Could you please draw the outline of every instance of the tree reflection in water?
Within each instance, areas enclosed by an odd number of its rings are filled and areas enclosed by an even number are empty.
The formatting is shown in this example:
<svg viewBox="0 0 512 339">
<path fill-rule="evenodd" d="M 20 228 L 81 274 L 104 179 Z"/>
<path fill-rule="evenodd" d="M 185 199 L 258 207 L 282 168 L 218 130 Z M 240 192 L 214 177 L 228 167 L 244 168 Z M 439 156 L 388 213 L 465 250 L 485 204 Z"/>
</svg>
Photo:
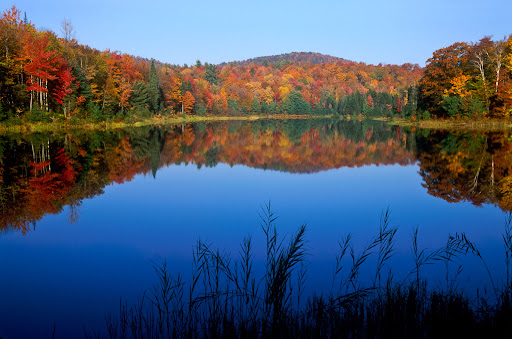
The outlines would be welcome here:
<svg viewBox="0 0 512 339">
<path fill-rule="evenodd" d="M 140 174 L 156 176 L 159 167 L 194 163 L 198 168 L 215 166 L 219 163 L 295 173 L 310 173 L 338 168 L 371 165 L 410 165 L 417 162 L 428 193 L 451 202 L 468 201 L 476 205 L 487 203 L 497 205 L 504 210 L 512 210 L 512 173 L 511 138 L 509 132 L 453 132 L 421 130 L 414 133 L 406 129 L 372 121 L 340 121 L 312 119 L 279 121 L 269 120 L 223 122 L 136 128 L 110 131 L 81 131 L 64 134 L 48 133 L 0 136 L 0 197 L 1 205 L 0 228 L 16 230 L 25 233 L 46 214 L 60 213 L 65 205 L 70 207 L 70 222 L 78 220 L 80 201 L 103 193 L 103 188 L 112 183 L 125 183 Z"/>
</svg>

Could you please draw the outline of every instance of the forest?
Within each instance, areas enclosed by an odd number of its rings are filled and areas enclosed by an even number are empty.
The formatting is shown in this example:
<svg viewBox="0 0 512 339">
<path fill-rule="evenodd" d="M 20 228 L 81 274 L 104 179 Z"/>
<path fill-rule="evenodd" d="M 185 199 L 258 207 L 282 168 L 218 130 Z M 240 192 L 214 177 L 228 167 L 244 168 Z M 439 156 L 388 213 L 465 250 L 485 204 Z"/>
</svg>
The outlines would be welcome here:
<svg viewBox="0 0 512 339">
<path fill-rule="evenodd" d="M 61 23 L 61 35 L 45 30 L 38 30 L 15 6 L 3 13 L 0 22 L 0 123 L 6 125 L 30 123 L 125 121 L 129 123 L 149 118 L 182 115 L 236 116 L 266 114 L 299 115 L 381 116 L 415 120 L 420 119 L 457 117 L 500 118 L 508 117 L 512 108 L 512 36 L 498 41 L 485 37 L 476 43 L 458 43 L 435 51 L 424 67 L 407 63 L 402 65 L 372 65 L 315 53 L 290 53 L 216 65 L 198 60 L 194 65 L 175 65 L 108 50 L 102 51 L 78 43 L 72 23 L 65 20 Z"/>
<path fill-rule="evenodd" d="M 493 41 L 490 37 L 485 37 L 476 43 L 457 42 L 448 47 L 437 50 L 427 62 L 424 72 L 420 82 L 421 108 L 426 109 L 433 115 L 437 117 L 483 117 L 502 118 L 510 116 L 512 105 L 512 35 L 502 40 Z"/>
<path fill-rule="evenodd" d="M 216 65 L 197 61 L 195 65 L 173 65 L 129 55 L 116 51 L 101 51 L 78 43 L 71 23 L 63 20 L 60 38 L 55 32 L 39 30 L 15 7 L 5 11 L 0 22 L 0 94 L 0 123 L 70 121 L 88 120 L 93 122 L 117 120 L 135 120 L 149 117 L 181 114 L 214 115 L 281 114 L 337 114 L 412 115 L 416 108 L 417 85 L 423 69 L 417 65 L 369 65 L 321 55 L 317 53 L 296 53 L 245 62 Z"/>
</svg>

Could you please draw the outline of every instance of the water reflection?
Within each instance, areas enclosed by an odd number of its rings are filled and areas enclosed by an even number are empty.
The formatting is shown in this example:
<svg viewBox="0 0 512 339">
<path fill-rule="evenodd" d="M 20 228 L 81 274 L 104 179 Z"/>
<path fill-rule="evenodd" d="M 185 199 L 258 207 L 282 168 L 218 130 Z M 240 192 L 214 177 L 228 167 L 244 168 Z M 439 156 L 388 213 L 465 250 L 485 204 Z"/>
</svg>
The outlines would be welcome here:
<svg viewBox="0 0 512 339">
<path fill-rule="evenodd" d="M 404 132 L 400 128 L 372 122 L 344 122 L 325 120 L 297 120 L 281 122 L 273 121 L 203 123 L 153 128 L 142 128 L 103 132 L 79 132 L 67 134 L 50 134 L 38 133 L 29 135 L 5 136 L 0 137 L 0 152 L 2 159 L 0 166 L 0 194 L 2 213 L 0 219 L 0 227 L 18 230 L 25 233 L 47 213 L 59 213 L 65 205 L 71 206 L 70 222 L 76 220 L 81 200 L 102 194 L 102 189 L 113 182 L 122 183 L 141 173 L 156 176 L 158 168 L 174 164 L 196 164 L 198 168 L 202 166 L 212 167 L 222 163 L 297 173 L 308 173 L 347 166 L 359 166 L 373 164 L 408 164 L 414 161 L 414 141 L 410 133 Z"/>
<path fill-rule="evenodd" d="M 160 127 L 147 127 L 104 132 L 82 131 L 64 134 L 52 133 L 0 136 L 0 198 L 1 204 L 0 229 L 11 229 L 26 233 L 45 215 L 60 213 L 64 206 L 70 206 L 69 222 L 74 222 L 78 218 L 81 201 L 103 193 L 104 187 L 112 183 L 123 183 L 140 174 L 156 176 L 159 168 L 175 164 L 195 164 L 198 168 L 215 166 L 220 163 L 295 173 L 310 173 L 344 167 L 397 164 L 406 165 L 418 162 L 420 173 L 429 194 L 451 202 L 469 201 L 476 205 L 487 203 L 499 205 L 504 210 L 512 210 L 511 133 L 499 132 L 458 133 L 421 131 L 413 133 L 405 129 L 371 121 L 293 120 L 287 121 L 259 120 L 251 122 L 231 122 L 201 123 Z"/>
<path fill-rule="evenodd" d="M 477 243 L 497 282 L 503 277 L 502 212 L 492 206 L 477 209 L 467 203 L 449 204 L 426 194 L 436 194 L 451 182 L 453 187 L 442 198 L 503 205 L 503 183 L 506 176 L 508 137 L 486 133 L 452 134 L 445 132 L 411 131 L 377 122 L 365 121 L 300 120 L 277 122 L 273 121 L 229 122 L 132 129 L 104 132 L 83 131 L 64 134 L 39 134 L 0 136 L 1 168 L 1 228 L 14 231 L 1 234 L 0 256 L 4 258 L 2 270 L 8 278 L 0 281 L 0 298 L 4 311 L 0 328 L 1 335 L 35 337 L 57 322 L 57 333 L 63 337 L 77 337 L 85 323 L 93 328 L 103 328 L 106 313 L 119 311 L 119 297 L 133 300 L 155 282 L 151 264 L 155 256 L 168 258 L 173 273 L 190 273 L 192 247 L 199 238 L 221 250 L 237 254 L 241 240 L 248 235 L 254 235 L 255 264 L 261 263 L 265 248 L 257 211 L 259 205 L 271 200 L 280 218 L 278 224 L 280 235 L 287 236 L 304 222 L 308 222 L 308 292 L 328 291 L 339 239 L 354 233 L 354 253 L 359 256 L 366 243 L 378 230 L 379 213 L 389 205 L 392 215 L 392 226 L 398 226 L 393 272 L 400 279 L 405 279 L 412 266 L 410 233 L 418 226 L 420 230 L 420 247 L 430 250 L 444 246 L 448 235 L 463 231 Z M 480 265 L 465 256 L 461 285 L 482 287 L 489 282 Z M 423 273 L 434 284 L 444 279 L 444 268 L 434 264 Z M 361 271 L 362 283 L 375 276 L 369 265 Z M 477 177 L 473 196 L 468 195 L 467 183 Z M 459 166 L 449 159 L 459 153 L 465 154 Z M 487 187 L 494 187 L 494 195 L 489 195 Z M 67 220 L 78 223 L 69 227 Z"/>
<path fill-rule="evenodd" d="M 502 209 L 508 211 L 512 210 L 512 148 L 510 132 L 454 132 L 438 131 L 434 132 L 422 131 L 416 137 L 418 150 L 417 151 L 421 175 L 424 181 L 423 185 L 431 195 L 438 197 L 450 202 L 468 201 L 477 206 L 484 204 L 496 204 Z"/>
</svg>

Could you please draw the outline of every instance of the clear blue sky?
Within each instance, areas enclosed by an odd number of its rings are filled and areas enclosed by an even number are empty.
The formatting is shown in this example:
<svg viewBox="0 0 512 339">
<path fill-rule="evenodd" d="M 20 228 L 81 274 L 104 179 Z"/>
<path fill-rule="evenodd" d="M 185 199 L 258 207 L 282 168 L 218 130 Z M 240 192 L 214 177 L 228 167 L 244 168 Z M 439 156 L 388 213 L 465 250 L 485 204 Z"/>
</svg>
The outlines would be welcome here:
<svg viewBox="0 0 512 339">
<path fill-rule="evenodd" d="M 4 0 L 2 11 L 15 4 L 38 27 L 52 30 L 60 34 L 60 25 L 64 17 L 73 24 L 79 42 L 101 50 L 109 49 L 175 64 L 193 64 L 198 59 L 204 62 L 217 63 L 296 51 L 309 51 L 323 53 L 352 60 L 375 64 L 382 63 L 398 64 L 409 62 L 423 65 L 435 50 L 459 41 L 477 41 L 487 34 L 499 39 L 512 33 L 510 18 L 512 11 L 512 0 L 444 0 L 330 1 L 317 0 L 313 1 L 290 0 L 234 1 L 192 1 L 146 0 L 142 1 L 96 0 L 85 1 L 61 0 Z"/>
</svg>

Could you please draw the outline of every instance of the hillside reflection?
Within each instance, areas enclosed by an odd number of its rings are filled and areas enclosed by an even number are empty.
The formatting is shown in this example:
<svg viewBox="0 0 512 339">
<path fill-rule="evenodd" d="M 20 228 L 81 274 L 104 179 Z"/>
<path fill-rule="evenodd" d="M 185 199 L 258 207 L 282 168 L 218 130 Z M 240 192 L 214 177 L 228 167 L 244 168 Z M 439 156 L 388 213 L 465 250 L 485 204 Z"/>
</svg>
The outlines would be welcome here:
<svg viewBox="0 0 512 339">
<path fill-rule="evenodd" d="M 1 206 L 0 229 L 16 229 L 24 233 L 46 214 L 60 213 L 65 205 L 70 206 L 70 223 L 78 218 L 77 209 L 83 199 L 102 194 L 104 187 L 112 183 L 122 183 L 131 180 L 137 174 L 149 174 L 156 176 L 159 168 L 163 166 L 186 164 L 195 164 L 199 169 L 203 166 L 212 167 L 219 163 L 295 173 L 309 173 L 347 166 L 351 167 L 375 164 L 411 164 L 414 160 L 414 141 L 411 134 L 398 127 L 391 127 L 375 122 L 345 122 L 326 120 L 277 121 L 202 123 L 154 128 L 142 128 L 103 132 L 79 132 L 67 134 L 46 134 L 42 133 L 0 137 L 0 192 Z"/>
<path fill-rule="evenodd" d="M 450 202 L 467 201 L 475 205 L 494 204 L 507 211 L 512 211 L 512 135 L 508 132 L 455 132 L 421 130 L 415 133 L 378 122 L 316 120 L 234 122 L 202 123 L 161 127 L 150 127 L 103 132 L 92 131 L 63 134 L 40 133 L 0 137 L 0 230 L 12 229 L 26 234 L 44 215 L 60 213 L 64 206 L 69 206 L 69 222 L 75 222 L 81 201 L 103 193 L 103 188 L 110 184 L 128 182 L 138 174 L 157 176 L 159 167 L 193 163 L 198 167 L 213 167 L 220 163 L 293 173 L 311 173 L 344 167 L 356 167 L 368 165 L 405 165 L 417 163 L 423 184 L 429 194 Z"/>
</svg>

